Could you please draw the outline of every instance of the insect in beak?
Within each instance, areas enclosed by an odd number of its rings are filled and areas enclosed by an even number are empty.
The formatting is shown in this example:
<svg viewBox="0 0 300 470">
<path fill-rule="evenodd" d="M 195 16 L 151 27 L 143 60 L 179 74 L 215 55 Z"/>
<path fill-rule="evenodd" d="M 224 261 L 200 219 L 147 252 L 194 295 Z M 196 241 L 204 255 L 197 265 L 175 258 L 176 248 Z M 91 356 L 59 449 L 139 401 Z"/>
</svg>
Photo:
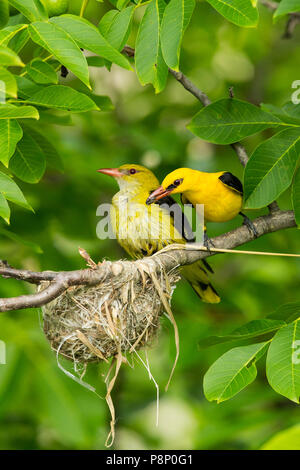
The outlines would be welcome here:
<svg viewBox="0 0 300 470">
<path fill-rule="evenodd" d="M 163 186 L 159 186 L 155 191 L 153 191 L 147 199 L 146 202 L 147 205 L 149 205 L 157 201 L 162 198 L 166 197 L 167 196 L 172 192 L 173 188 L 171 189 L 164 189 Z"/>
</svg>

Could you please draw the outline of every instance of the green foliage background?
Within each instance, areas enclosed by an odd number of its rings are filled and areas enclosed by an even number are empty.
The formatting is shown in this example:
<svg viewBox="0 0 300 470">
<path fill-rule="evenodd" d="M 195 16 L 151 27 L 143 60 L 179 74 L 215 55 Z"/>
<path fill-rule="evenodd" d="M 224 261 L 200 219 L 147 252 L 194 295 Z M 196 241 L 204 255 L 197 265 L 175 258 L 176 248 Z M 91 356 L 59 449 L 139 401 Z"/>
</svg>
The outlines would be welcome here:
<svg viewBox="0 0 300 470">
<path fill-rule="evenodd" d="M 13 211 L 10 228 L 3 223 L 0 228 L 0 256 L 14 266 L 37 270 L 47 269 L 66 270 L 84 267 L 84 263 L 78 253 L 78 246 L 84 247 L 95 260 L 121 258 L 125 255 L 114 240 L 97 240 L 96 235 L 96 207 L 103 202 L 109 202 L 117 187 L 115 182 L 97 173 L 98 168 L 132 162 L 152 167 L 159 178 L 179 166 L 188 166 L 207 171 L 229 170 L 241 178 L 243 170 L 233 150 L 227 146 L 213 146 L 194 136 L 185 126 L 200 108 L 200 104 L 169 75 L 166 90 L 156 96 L 151 86 L 141 87 L 134 73 L 113 65 L 110 73 L 104 68 L 91 68 L 91 80 L 96 93 L 110 96 L 116 109 L 102 113 L 92 112 L 72 116 L 73 126 L 52 126 L 45 124 L 44 129 L 51 141 L 56 143 L 64 163 L 65 173 L 48 170 L 39 185 L 19 184 L 36 214 L 17 208 Z M 209 402 L 204 398 L 202 384 L 205 371 L 229 346 L 222 345 L 200 350 L 197 341 L 209 335 L 224 334 L 251 320 L 262 318 L 282 304 L 299 300 L 300 263 L 294 259 L 254 257 L 238 255 L 222 255 L 212 258 L 211 263 L 215 271 L 214 283 L 223 298 L 220 305 L 204 305 L 183 281 L 178 285 L 173 298 L 173 309 L 180 332 L 181 355 L 169 392 L 163 392 L 175 354 L 172 327 L 163 319 L 159 342 L 148 352 L 152 373 L 161 388 L 159 428 L 155 427 L 156 391 L 145 370 L 135 358 L 134 368 L 124 367 L 114 394 L 118 418 L 115 448 L 200 449 L 258 449 L 277 433 L 293 426 L 293 441 L 286 439 L 289 445 L 299 449 L 299 407 L 274 392 L 267 384 L 262 359 L 258 364 L 258 379 L 246 389 L 229 401 L 219 404 Z M 0 339 L 7 343 L 7 365 L 0 365 L 0 449 L 102 449 L 108 429 L 109 415 L 105 402 L 64 375 L 59 368 L 43 334 L 38 309 L 0 314 Z M 242 29 L 226 21 L 207 3 L 197 2 L 196 11 L 184 37 L 180 69 L 214 100 L 227 96 L 229 86 L 233 85 L 236 97 L 256 103 L 270 103 L 280 106 L 290 99 L 293 81 L 299 79 L 299 27 L 291 40 L 280 39 L 285 23 L 284 19 L 273 25 L 270 13 L 261 6 L 258 29 Z M 295 229 L 265 236 L 243 248 L 257 250 L 299 252 L 299 232 Z M 0 280 L 0 297 L 19 295 L 31 291 L 29 287 L 12 280 Z M 101 396 L 105 394 L 103 375 L 106 369 L 102 366 L 90 366 L 85 380 L 94 385 Z M 95 23 L 110 7 L 109 3 L 90 1 L 85 16 Z M 226 224 L 209 225 L 210 235 L 225 232 L 242 222 L 238 219 Z M 10 230 L 34 245 L 12 240 L 3 235 L 3 230 Z M 247 138 L 246 145 L 249 153 L 261 142 L 261 136 Z M 290 193 L 284 193 L 279 199 L 280 208 L 290 208 Z M 73 76 L 59 81 L 70 83 L 79 90 L 82 85 Z M 71 12 L 78 14 L 81 2 L 72 0 Z M 132 36 L 136 35 L 138 18 L 142 11 L 137 11 Z M 251 211 L 251 217 L 265 211 Z M 263 137 L 272 136 L 267 129 Z"/>
</svg>

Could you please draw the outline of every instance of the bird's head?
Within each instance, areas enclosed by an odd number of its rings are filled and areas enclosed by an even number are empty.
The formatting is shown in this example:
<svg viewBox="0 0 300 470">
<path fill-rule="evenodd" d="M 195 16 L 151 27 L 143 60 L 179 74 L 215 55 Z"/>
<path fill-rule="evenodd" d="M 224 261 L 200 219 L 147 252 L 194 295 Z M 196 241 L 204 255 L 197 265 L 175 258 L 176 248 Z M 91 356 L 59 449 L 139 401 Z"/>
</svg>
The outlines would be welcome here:
<svg viewBox="0 0 300 470">
<path fill-rule="evenodd" d="M 146 190 L 151 191 L 155 188 L 159 186 L 159 183 L 152 171 L 140 165 L 134 164 L 125 164 L 117 168 L 103 168 L 96 171 L 101 173 L 106 174 L 115 178 L 119 185 L 120 189 L 126 189 L 130 190 L 132 188 L 140 187 Z"/>
<path fill-rule="evenodd" d="M 183 168 L 179 168 L 168 174 L 162 182 L 161 186 L 151 193 L 147 200 L 147 204 L 151 204 L 156 201 L 171 194 L 183 193 L 189 189 L 190 180 L 188 172 L 189 172 L 189 169 Z"/>
</svg>

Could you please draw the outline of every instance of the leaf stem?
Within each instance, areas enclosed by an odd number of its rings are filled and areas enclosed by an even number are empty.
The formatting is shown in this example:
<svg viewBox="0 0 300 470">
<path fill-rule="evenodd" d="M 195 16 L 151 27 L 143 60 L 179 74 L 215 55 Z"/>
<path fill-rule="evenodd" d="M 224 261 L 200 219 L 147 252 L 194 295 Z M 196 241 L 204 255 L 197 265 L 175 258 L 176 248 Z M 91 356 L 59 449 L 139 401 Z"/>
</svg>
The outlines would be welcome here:
<svg viewBox="0 0 300 470">
<path fill-rule="evenodd" d="M 83 17 L 85 10 L 88 4 L 89 0 L 83 0 L 82 3 L 79 16 L 82 17 Z"/>
<path fill-rule="evenodd" d="M 139 8 L 139 7 L 147 5 L 147 4 L 151 3 L 152 0 L 148 0 L 143 3 L 140 1 L 138 3 L 135 7 L 135 9 Z"/>
</svg>

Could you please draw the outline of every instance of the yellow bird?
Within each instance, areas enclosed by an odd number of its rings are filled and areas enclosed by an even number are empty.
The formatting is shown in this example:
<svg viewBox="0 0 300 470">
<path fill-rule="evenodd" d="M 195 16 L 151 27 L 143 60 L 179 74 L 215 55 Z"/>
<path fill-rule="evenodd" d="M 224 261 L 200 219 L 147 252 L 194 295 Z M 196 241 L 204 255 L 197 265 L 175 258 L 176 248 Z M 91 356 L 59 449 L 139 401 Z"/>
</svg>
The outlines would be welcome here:
<svg viewBox="0 0 300 470">
<path fill-rule="evenodd" d="M 140 165 L 126 164 L 116 168 L 104 168 L 97 171 L 115 178 L 121 190 L 114 195 L 110 214 L 112 227 L 119 243 L 131 257 L 136 259 L 151 255 L 171 243 L 185 243 L 192 240 L 192 231 L 179 205 L 170 197 L 161 198 L 157 203 L 150 206 L 146 204 L 146 200 L 153 191 L 159 187 L 159 182 L 153 173 L 148 169 Z M 213 272 L 206 261 L 199 261 L 181 269 L 182 274 L 189 282 L 198 295 L 204 302 L 213 303 L 218 303 L 220 298 L 210 282 L 208 276 L 207 271 Z"/>
<path fill-rule="evenodd" d="M 231 220 L 239 214 L 243 217 L 244 222 L 255 236 L 257 235 L 256 230 L 251 221 L 246 215 L 241 212 L 243 200 L 243 186 L 239 179 L 231 173 L 223 171 L 214 173 L 204 172 L 187 168 L 179 168 L 167 175 L 163 181 L 161 186 L 151 193 L 147 201 L 148 205 L 172 194 L 181 193 L 181 200 L 183 204 L 192 204 L 196 209 L 198 204 L 204 205 L 204 218 L 205 222 L 225 222 Z M 204 241 L 207 246 L 209 240 L 207 236 L 205 226 L 204 237 Z"/>
</svg>

